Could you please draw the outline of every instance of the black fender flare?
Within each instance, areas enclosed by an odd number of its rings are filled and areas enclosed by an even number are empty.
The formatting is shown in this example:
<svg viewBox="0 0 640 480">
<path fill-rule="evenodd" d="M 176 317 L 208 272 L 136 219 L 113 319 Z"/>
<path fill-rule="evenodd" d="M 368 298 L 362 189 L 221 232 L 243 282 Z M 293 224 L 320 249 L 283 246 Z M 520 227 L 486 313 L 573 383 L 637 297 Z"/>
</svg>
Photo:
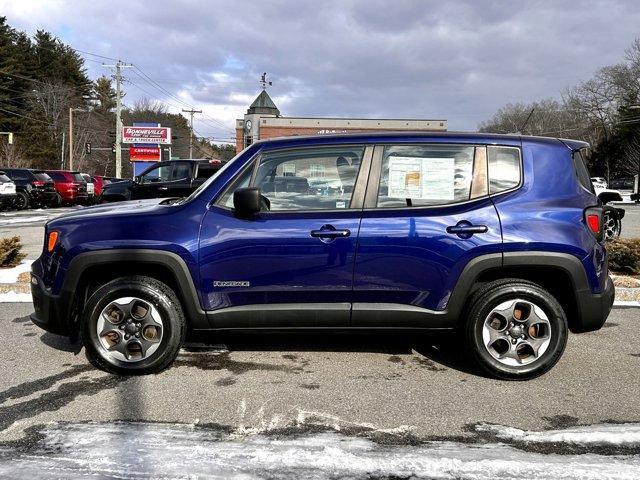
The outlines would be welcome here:
<svg viewBox="0 0 640 480">
<path fill-rule="evenodd" d="M 103 265 L 107 268 L 109 264 L 123 262 L 131 263 L 160 265 L 167 268 L 174 277 L 181 290 L 175 293 L 183 300 L 183 307 L 189 323 L 192 328 L 209 328 L 209 324 L 205 313 L 202 309 L 195 284 L 187 265 L 183 259 L 175 253 L 163 250 L 149 249 L 117 249 L 115 250 L 101 250 L 81 253 L 72 259 L 68 269 L 60 292 L 61 304 L 67 306 L 66 318 L 70 318 L 72 307 L 74 303 L 79 282 L 84 272 L 91 267 Z"/>
</svg>

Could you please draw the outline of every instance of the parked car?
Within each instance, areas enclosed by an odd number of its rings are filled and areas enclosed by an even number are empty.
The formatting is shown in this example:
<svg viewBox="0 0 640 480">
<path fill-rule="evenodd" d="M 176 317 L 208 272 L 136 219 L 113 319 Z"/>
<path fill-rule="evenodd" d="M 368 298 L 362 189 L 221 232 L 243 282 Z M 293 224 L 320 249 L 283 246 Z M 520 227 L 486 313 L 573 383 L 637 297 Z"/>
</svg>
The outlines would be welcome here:
<svg viewBox="0 0 640 480">
<path fill-rule="evenodd" d="M 32 207 L 47 207 L 55 205 L 57 198 L 56 191 L 52 179 L 47 175 L 45 171 L 23 168 L 3 168 L 4 173 L 16 184 L 16 198 L 14 203 L 14 207 L 19 210 L 26 209 Z"/>
<path fill-rule="evenodd" d="M 601 329 L 615 299 L 603 239 L 603 209 L 594 192 L 580 151 L 589 145 L 578 141 L 507 135 L 394 133 L 372 135 L 362 134 L 280 138 L 253 143 L 186 199 L 158 199 L 88 208 L 53 219 L 46 224 L 43 254 L 32 265 L 33 322 L 46 330 L 82 339 L 89 359 L 100 369 L 119 374 L 154 373 L 172 364 L 189 330 L 194 337 L 214 329 L 409 329 L 459 332 L 461 350 L 485 373 L 501 379 L 528 379 L 548 371 L 562 356 L 569 332 L 586 332 Z M 287 171 L 308 182 L 321 174 L 327 181 L 339 180 L 343 188 L 329 192 L 277 190 L 272 184 Z"/>
<path fill-rule="evenodd" d="M 603 214 L 604 234 L 605 241 L 609 241 L 619 237 L 622 229 L 622 220 L 625 215 L 625 209 L 610 205 L 610 202 L 619 202 L 623 201 L 622 195 L 619 191 L 605 188 L 601 188 L 599 184 L 594 184 L 594 190 L 597 196 L 601 201 L 604 206 Z"/>
<path fill-rule="evenodd" d="M 184 197 L 190 194 L 221 168 L 221 162 L 205 160 L 174 160 L 155 163 L 138 176 L 131 180 L 125 180 L 113 182 L 105 187 L 102 192 L 102 201 L 106 202 L 165 197 Z"/>
<path fill-rule="evenodd" d="M 112 182 L 111 177 L 107 177 L 98 175 L 95 175 L 91 177 L 93 182 L 94 186 L 96 201 L 100 202 L 102 194 L 104 187 Z"/>
<path fill-rule="evenodd" d="M 5 174 L 5 172 L 0 170 L 0 209 L 4 209 L 13 206 L 16 198 L 16 186 L 14 182 Z"/>
<path fill-rule="evenodd" d="M 59 203 L 62 205 L 82 205 L 87 203 L 88 199 L 86 183 L 81 173 L 76 171 L 55 170 L 46 171 L 54 181 L 55 188 L 59 196 Z"/>
<path fill-rule="evenodd" d="M 635 185 L 635 181 L 633 177 L 626 177 L 612 180 L 611 183 L 610 188 L 620 190 L 633 190 Z"/>
<path fill-rule="evenodd" d="M 606 189 L 608 188 L 608 184 L 605 178 L 601 177 L 591 177 L 591 181 L 595 187 L 599 188 Z"/>
<path fill-rule="evenodd" d="M 96 203 L 95 185 L 94 185 L 92 177 L 88 174 L 84 173 L 81 173 L 86 185 L 87 193 L 87 204 L 92 205 Z"/>
</svg>

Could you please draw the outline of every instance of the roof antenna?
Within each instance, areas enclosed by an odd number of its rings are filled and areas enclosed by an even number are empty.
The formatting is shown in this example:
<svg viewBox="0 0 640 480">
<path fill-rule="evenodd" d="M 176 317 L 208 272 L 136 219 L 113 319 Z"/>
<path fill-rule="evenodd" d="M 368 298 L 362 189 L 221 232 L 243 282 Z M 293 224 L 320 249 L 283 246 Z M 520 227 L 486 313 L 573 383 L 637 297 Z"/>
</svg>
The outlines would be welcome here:
<svg viewBox="0 0 640 480">
<path fill-rule="evenodd" d="M 261 84 L 263 90 L 266 90 L 267 85 L 268 86 L 272 86 L 272 82 L 271 81 L 267 81 L 267 73 L 265 72 L 261 75 L 261 79 L 259 83 Z"/>
<path fill-rule="evenodd" d="M 520 128 L 518 132 L 518 133 L 525 134 L 524 129 L 528 123 L 533 114 L 535 110 L 535 106 L 534 108 L 532 108 L 528 116 Z"/>
</svg>

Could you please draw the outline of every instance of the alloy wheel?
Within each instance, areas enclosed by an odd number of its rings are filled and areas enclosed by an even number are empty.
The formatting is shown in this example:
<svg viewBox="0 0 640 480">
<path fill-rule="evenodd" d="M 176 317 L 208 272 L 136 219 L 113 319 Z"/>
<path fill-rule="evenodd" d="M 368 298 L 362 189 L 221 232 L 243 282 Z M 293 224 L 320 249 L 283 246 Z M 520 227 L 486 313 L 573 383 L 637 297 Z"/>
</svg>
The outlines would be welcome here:
<svg viewBox="0 0 640 480">
<path fill-rule="evenodd" d="M 618 237 L 620 232 L 619 231 L 619 223 L 615 217 L 608 212 L 605 212 L 603 216 L 604 232 L 604 237 L 605 241 L 612 240 Z"/>
<path fill-rule="evenodd" d="M 551 340 L 551 325 L 547 316 L 543 310 L 531 301 L 518 298 L 503 302 L 494 308 L 487 316 L 484 322 L 482 331 L 483 345 L 493 358 L 504 365 L 514 367 L 531 364 L 540 358 L 548 348 Z"/>
<path fill-rule="evenodd" d="M 100 345 L 104 349 L 106 354 L 117 360 L 128 362 L 138 362 L 147 358 L 157 350 L 163 338 L 163 324 L 161 316 L 157 309 L 148 301 L 135 297 L 123 297 L 110 302 L 102 311 L 97 320 L 97 333 Z"/>
</svg>

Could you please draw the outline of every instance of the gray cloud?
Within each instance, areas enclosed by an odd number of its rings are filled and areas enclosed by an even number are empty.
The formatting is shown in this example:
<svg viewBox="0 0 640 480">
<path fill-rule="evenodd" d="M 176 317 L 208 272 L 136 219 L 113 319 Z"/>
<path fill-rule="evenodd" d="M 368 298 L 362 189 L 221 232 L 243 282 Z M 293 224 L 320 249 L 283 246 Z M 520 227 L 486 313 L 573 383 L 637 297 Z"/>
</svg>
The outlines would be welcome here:
<svg viewBox="0 0 640 480">
<path fill-rule="evenodd" d="M 483 0 L 462 2 L 382 0 L 304 2 L 300 1 L 226 2 L 194 1 L 173 2 L 112 0 L 107 2 L 40 2 L 0 0 L 0 8 L 12 25 L 32 32 L 39 28 L 50 30 L 73 47 L 133 62 L 171 92 L 184 92 L 189 103 L 204 107 L 228 127 L 224 130 L 212 121 L 198 123 L 198 129 L 219 137 L 231 135 L 233 118 L 242 116 L 247 106 L 245 99 L 257 95 L 259 74 L 266 70 L 275 84 L 270 90 L 285 116 L 366 116 L 428 118 L 448 118 L 450 129 L 475 129 L 477 124 L 505 103 L 557 96 L 567 86 L 590 77 L 598 67 L 622 61 L 625 49 L 640 32 L 640 12 L 636 1 L 516 1 L 504 2 Z M 129 71 L 128 79 L 161 99 L 176 104 Z M 147 95 L 136 86 L 129 83 L 127 101 Z M 105 72 L 97 62 L 87 62 L 92 76 Z"/>
</svg>

